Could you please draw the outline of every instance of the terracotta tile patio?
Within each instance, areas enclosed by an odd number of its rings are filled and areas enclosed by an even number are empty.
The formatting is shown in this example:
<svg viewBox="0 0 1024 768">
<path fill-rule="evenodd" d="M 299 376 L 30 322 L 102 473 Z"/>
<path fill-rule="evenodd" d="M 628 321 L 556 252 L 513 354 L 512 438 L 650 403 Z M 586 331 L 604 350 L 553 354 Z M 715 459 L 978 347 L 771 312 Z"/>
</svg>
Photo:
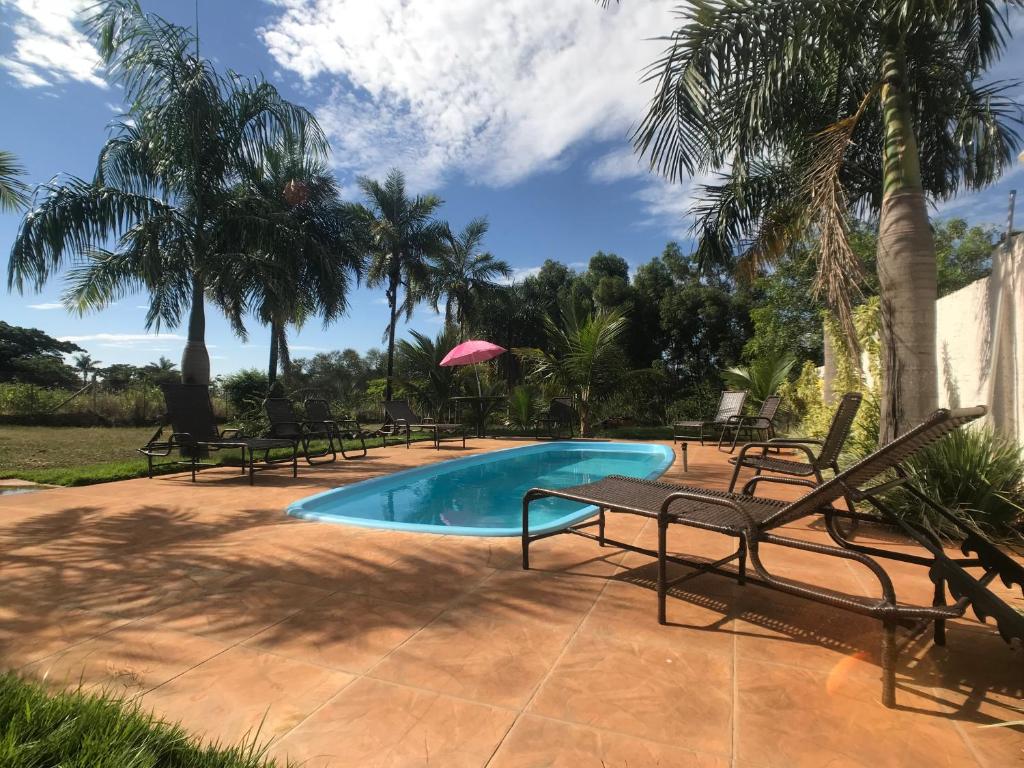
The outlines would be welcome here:
<svg viewBox="0 0 1024 768">
<path fill-rule="evenodd" d="M 414 465 L 510 445 L 507 441 L 473 440 L 468 448 L 395 447 L 371 452 L 367 459 L 302 470 L 297 481 L 282 472 L 262 472 L 253 488 L 231 470 L 206 471 L 195 486 L 180 476 L 0 497 L 0 662 L 60 685 L 106 686 L 124 693 L 209 739 L 236 740 L 258 728 L 274 755 L 310 766 L 674 767 L 679 766 L 1024 766 L 1024 728 L 981 728 L 994 722 L 1024 719 L 1024 658 L 1001 642 L 991 625 L 953 622 L 945 649 L 919 638 L 901 658 L 897 710 L 880 705 L 877 622 L 709 575 L 685 583 L 670 602 L 668 627 L 657 625 L 649 559 L 563 536 L 534 544 L 531 572 L 519 570 L 517 540 L 406 534 L 300 521 L 282 515 L 287 502 L 327 488 Z M 869 594 L 870 582 L 849 563 L 829 563 L 826 571 L 810 554 L 768 551 L 764 560 L 778 571 Z M 722 488 L 729 476 L 724 454 L 691 445 L 688 474 L 678 462 L 668 479 Z M 609 533 L 652 545 L 654 528 L 638 518 L 612 516 Z M 898 594 L 930 595 L 925 574 L 894 566 Z M 725 554 L 727 543 L 689 528 L 675 535 L 705 555 Z M 825 535 L 812 526 L 789 532 L 813 538 Z"/>
</svg>

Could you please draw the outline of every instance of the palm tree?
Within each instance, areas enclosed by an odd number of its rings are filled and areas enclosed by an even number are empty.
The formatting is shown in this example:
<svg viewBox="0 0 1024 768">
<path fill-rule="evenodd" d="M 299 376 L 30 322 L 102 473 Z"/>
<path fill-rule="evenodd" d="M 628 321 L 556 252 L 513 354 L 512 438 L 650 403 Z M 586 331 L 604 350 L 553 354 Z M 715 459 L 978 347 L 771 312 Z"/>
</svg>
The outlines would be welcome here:
<svg viewBox="0 0 1024 768">
<path fill-rule="evenodd" d="M 416 331 L 411 331 L 412 341 L 400 340 L 396 346 L 402 385 L 429 414 L 436 416 L 456 391 L 457 381 L 457 370 L 453 367 L 439 365 L 443 358 L 458 341 L 453 326 L 447 326 L 440 331 L 435 339 Z"/>
<path fill-rule="evenodd" d="M 386 332 L 388 338 L 385 401 L 392 397 L 396 322 L 400 311 L 408 319 L 417 303 L 427 296 L 430 261 L 443 253 L 446 225 L 434 219 L 434 214 L 443 202 L 435 195 L 407 196 L 404 174 L 397 169 L 391 169 L 383 184 L 362 176 L 358 182 L 368 205 L 358 207 L 359 225 L 368 238 L 369 265 L 366 283 L 371 287 L 384 286 L 391 317 Z"/>
<path fill-rule="evenodd" d="M 326 153 L 326 141 L 310 113 L 286 101 L 266 81 L 219 75 L 208 61 L 191 52 L 198 44 L 193 32 L 142 12 L 136 0 L 110 0 L 97 6 L 88 22 L 111 74 L 122 83 L 130 115 L 113 123 L 113 136 L 102 148 L 92 182 L 73 177 L 41 186 L 42 202 L 24 218 L 10 254 L 8 285 L 21 291 L 28 280 L 38 289 L 71 259 L 81 260 L 69 271 L 64 303 L 79 312 L 102 308 L 126 293 L 143 288 L 150 294 L 146 328 L 176 327 L 188 311 L 188 334 L 181 365 L 184 382 L 209 383 L 209 357 L 205 344 L 205 297 L 218 297 L 239 333 L 244 305 L 239 265 L 254 254 L 242 251 L 235 235 L 245 226 L 253 232 L 248 241 L 273 230 L 273 221 L 265 217 L 245 220 L 229 192 L 243 169 L 257 164 L 265 151 L 286 135 L 306 135 L 311 148 Z"/>
<path fill-rule="evenodd" d="M 444 233 L 445 247 L 438 259 L 431 278 L 431 298 L 435 311 L 439 311 L 441 301 L 444 300 L 446 324 L 459 327 L 461 337 L 465 335 L 467 320 L 474 315 L 474 311 L 478 298 L 500 287 L 495 281 L 496 277 L 509 277 L 513 272 L 508 264 L 480 250 L 489 225 L 485 217 L 480 217 L 469 222 L 460 233 L 456 234 L 449 230 Z"/>
<path fill-rule="evenodd" d="M 27 205 L 29 200 L 28 188 L 20 178 L 26 173 L 12 153 L 0 150 L 0 211 L 19 211 Z"/>
<path fill-rule="evenodd" d="M 240 278 L 246 287 L 246 303 L 261 322 L 270 328 L 269 382 L 273 384 L 277 377 L 279 359 L 286 375 L 290 374 L 287 325 L 300 327 L 307 318 L 320 314 L 326 324 L 334 321 L 347 310 L 347 297 L 352 277 L 361 275 L 363 243 L 360 238 L 354 208 L 341 204 L 337 183 L 321 160 L 308 150 L 302 137 L 287 137 L 281 144 L 267 150 L 259 164 L 249 168 L 235 191 L 239 207 L 258 219 L 269 218 L 274 223 L 265 234 L 246 226 L 236 234 L 241 243 L 255 233 L 250 249 L 259 256 L 244 263 Z"/>
<path fill-rule="evenodd" d="M 89 375 L 97 371 L 101 361 L 93 360 L 89 354 L 85 353 L 81 353 L 73 356 L 74 365 L 81 373 L 83 386 L 88 385 Z"/>
<path fill-rule="evenodd" d="M 1024 5 L 1021 0 L 907 2 L 903 0 L 834 0 L 742 2 L 708 0 L 681 12 L 669 49 L 651 67 L 649 78 L 657 81 L 657 92 L 635 137 L 637 148 L 669 179 L 731 167 L 723 183 L 708 186 L 698 207 L 699 252 L 704 259 L 739 257 L 750 268 L 773 260 L 794 239 L 811 230 L 819 236 L 818 290 L 824 293 L 853 340 L 852 304 L 857 298 L 860 266 L 848 243 L 848 213 L 852 211 L 879 216 L 878 273 L 883 305 L 883 362 L 882 441 L 891 439 L 927 415 L 937 401 L 935 333 L 936 265 L 925 195 L 942 198 L 990 183 L 1010 161 L 1018 139 L 1012 125 L 1021 115 L 1002 83 L 984 82 L 982 75 L 1004 50 L 1008 8 Z"/>
<path fill-rule="evenodd" d="M 580 420 L 581 435 L 590 434 L 593 407 L 597 400 L 619 380 L 624 370 L 624 356 L 619 343 L 628 327 L 625 315 L 621 310 L 603 310 L 580 316 L 574 302 L 568 300 L 562 308 L 562 324 L 558 324 L 549 316 L 545 316 L 547 343 L 546 349 L 516 348 L 512 352 L 527 365 L 530 380 L 552 383 L 573 396 Z"/>
</svg>

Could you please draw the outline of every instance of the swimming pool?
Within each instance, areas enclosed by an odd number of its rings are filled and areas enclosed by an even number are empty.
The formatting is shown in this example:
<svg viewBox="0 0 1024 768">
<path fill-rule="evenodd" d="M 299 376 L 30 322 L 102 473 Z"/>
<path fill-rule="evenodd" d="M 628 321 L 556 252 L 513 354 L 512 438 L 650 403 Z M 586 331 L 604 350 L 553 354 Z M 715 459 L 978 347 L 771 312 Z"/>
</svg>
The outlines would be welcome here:
<svg viewBox="0 0 1024 768">
<path fill-rule="evenodd" d="M 490 536 L 517 536 L 521 534 L 522 496 L 531 487 L 562 488 L 588 482 L 613 474 L 650 479 L 657 478 L 671 466 L 675 456 L 671 448 L 663 445 L 601 442 L 555 442 L 501 450 L 432 464 L 326 491 L 291 504 L 287 514 L 307 519 L 371 527 L 446 534 Z M 570 501 L 548 498 L 531 504 L 530 531 L 537 534 L 559 529 L 593 515 L 597 510 Z"/>
</svg>

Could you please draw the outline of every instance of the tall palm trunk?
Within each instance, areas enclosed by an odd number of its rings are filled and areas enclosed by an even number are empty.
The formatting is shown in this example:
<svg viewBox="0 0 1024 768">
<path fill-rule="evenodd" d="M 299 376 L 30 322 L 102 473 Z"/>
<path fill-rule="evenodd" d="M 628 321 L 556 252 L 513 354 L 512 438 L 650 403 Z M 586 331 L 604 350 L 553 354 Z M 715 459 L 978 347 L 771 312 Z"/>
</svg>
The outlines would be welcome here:
<svg viewBox="0 0 1024 768">
<path fill-rule="evenodd" d="M 210 359 L 205 343 L 205 295 L 202 280 L 198 274 L 194 274 L 192 280 L 192 297 L 188 327 L 188 335 L 181 361 L 182 382 L 188 384 L 208 385 L 210 381 Z"/>
<path fill-rule="evenodd" d="M 387 365 L 385 395 L 385 402 L 392 400 L 392 387 L 397 309 L 397 298 L 399 279 L 399 274 L 392 273 L 387 291 L 387 296 L 390 312 L 390 321 L 388 331 L 388 338 Z M 398 262 L 396 254 L 393 261 Z"/>
<path fill-rule="evenodd" d="M 270 345 L 268 375 L 268 384 L 273 385 L 276 380 L 277 376 L 279 356 L 279 325 L 275 319 L 270 325 Z"/>
<path fill-rule="evenodd" d="M 937 407 L 936 327 L 937 271 L 934 243 L 921 180 L 918 149 L 905 87 L 905 61 L 898 45 L 893 45 L 883 60 L 883 101 L 885 136 L 883 155 L 883 190 L 877 260 L 881 306 L 882 384 L 880 440 L 883 445 L 918 423 Z"/>
</svg>

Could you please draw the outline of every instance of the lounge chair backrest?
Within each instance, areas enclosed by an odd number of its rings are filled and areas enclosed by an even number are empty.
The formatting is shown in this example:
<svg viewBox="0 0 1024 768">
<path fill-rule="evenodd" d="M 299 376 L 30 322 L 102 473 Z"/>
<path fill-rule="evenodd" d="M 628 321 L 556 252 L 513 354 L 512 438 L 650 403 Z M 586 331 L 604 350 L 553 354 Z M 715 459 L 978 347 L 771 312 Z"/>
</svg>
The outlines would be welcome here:
<svg viewBox="0 0 1024 768">
<path fill-rule="evenodd" d="M 191 384 L 167 383 L 159 385 L 165 398 L 167 420 L 175 433 L 188 433 L 195 442 L 207 442 L 219 440 L 220 436 L 214 414 L 208 386 Z"/>
<path fill-rule="evenodd" d="M 820 469 L 834 466 L 837 461 L 851 431 L 854 420 L 862 401 L 862 394 L 855 392 L 850 392 L 843 395 L 834 415 L 828 432 L 823 442 L 815 464 Z"/>
<path fill-rule="evenodd" d="M 302 436 L 300 421 L 290 400 L 283 398 L 269 398 L 264 401 L 264 408 L 270 424 L 270 436 L 275 438 L 296 439 Z"/>
<path fill-rule="evenodd" d="M 848 489 L 861 488 L 869 481 L 902 463 L 920 451 L 956 429 L 982 416 L 987 412 L 983 405 L 970 408 L 937 410 L 921 424 L 871 454 L 797 500 L 788 505 L 762 523 L 763 528 L 772 528 L 800 518 L 819 510 L 846 495 Z"/>
<path fill-rule="evenodd" d="M 326 400 L 319 398 L 311 398 L 304 401 L 304 405 L 305 417 L 308 422 L 330 422 L 334 420 L 329 404 Z"/>
<path fill-rule="evenodd" d="M 413 411 L 407 400 L 395 400 L 384 403 L 385 412 L 393 422 L 403 421 L 409 424 L 422 424 L 423 420 L 417 413 Z"/>
<path fill-rule="evenodd" d="M 747 394 L 747 391 L 723 391 L 720 400 L 714 422 L 726 422 L 731 418 L 741 415 Z"/>
<path fill-rule="evenodd" d="M 782 401 L 782 397 L 778 395 L 773 395 L 764 399 L 759 410 L 757 418 L 771 422 L 774 418 Z"/>
<path fill-rule="evenodd" d="M 576 417 L 576 413 L 573 404 L 572 398 L 566 397 L 556 397 L 550 401 L 548 414 L 549 418 L 553 419 L 560 422 L 569 424 L 573 423 Z"/>
</svg>

